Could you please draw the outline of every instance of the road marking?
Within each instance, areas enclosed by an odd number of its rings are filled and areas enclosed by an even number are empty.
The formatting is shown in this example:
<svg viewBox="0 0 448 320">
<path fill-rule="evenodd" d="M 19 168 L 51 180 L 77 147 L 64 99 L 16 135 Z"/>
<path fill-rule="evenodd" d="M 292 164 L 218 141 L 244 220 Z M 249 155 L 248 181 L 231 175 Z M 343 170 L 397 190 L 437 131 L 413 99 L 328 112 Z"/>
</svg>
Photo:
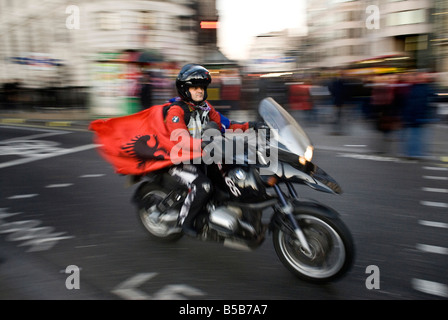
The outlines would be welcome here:
<svg viewBox="0 0 448 320">
<path fill-rule="evenodd" d="M 448 168 L 442 167 L 430 167 L 427 166 L 423 167 L 423 169 L 437 171 L 448 171 Z"/>
<path fill-rule="evenodd" d="M 54 141 L 32 140 L 17 140 L 4 143 L 0 142 L 0 155 L 16 155 L 24 157 L 36 157 L 41 156 L 45 154 L 51 154 L 63 149 L 56 146 L 60 144 Z"/>
<path fill-rule="evenodd" d="M 67 127 L 71 126 L 71 121 L 50 121 L 52 122 L 47 122 L 46 125 L 50 127 Z"/>
<path fill-rule="evenodd" d="M 122 283 L 115 289 L 112 292 L 117 295 L 124 299 L 129 300 L 149 300 L 152 298 L 146 294 L 142 291 L 137 288 L 145 282 L 149 280 L 157 275 L 157 273 L 141 273 L 143 274 L 138 274 L 129 279 Z"/>
<path fill-rule="evenodd" d="M 9 222 L 2 220 L 20 213 L 13 213 L 9 214 L 4 212 L 8 209 L 0 209 L 0 234 L 9 234 L 6 238 L 7 241 L 22 242 L 17 246 L 27 246 L 31 247 L 26 252 L 44 251 L 50 249 L 54 246 L 61 240 L 70 239 L 74 238 L 74 236 L 67 236 L 65 232 L 54 233 L 54 227 L 39 227 L 43 222 L 39 220 L 26 220 Z"/>
<path fill-rule="evenodd" d="M 448 255 L 448 248 L 437 246 L 421 244 L 417 244 L 417 249 L 424 252 L 433 253 L 439 254 Z"/>
<path fill-rule="evenodd" d="M 423 187 L 422 190 L 424 191 L 431 192 L 444 193 L 448 193 L 448 189 L 436 188 Z"/>
<path fill-rule="evenodd" d="M 80 178 L 93 178 L 105 176 L 105 174 L 88 174 L 80 176 Z"/>
<path fill-rule="evenodd" d="M 22 140 L 29 140 L 52 136 L 66 134 L 71 133 L 67 131 L 59 131 L 57 132 L 49 132 L 38 134 L 31 135 L 22 137 L 18 137 L 5 140 L 1 140 L 0 143 L 13 142 L 17 140 L 21 141 Z"/>
<path fill-rule="evenodd" d="M 437 180 L 441 180 L 445 181 L 448 180 L 448 177 L 432 176 L 423 176 L 424 179 Z"/>
<path fill-rule="evenodd" d="M 16 130 L 33 131 L 48 132 L 52 132 L 61 131 L 58 129 L 51 129 L 39 127 L 31 126 L 15 126 L 11 127 L 10 125 L 0 125 L 0 127 L 9 129 L 13 128 L 16 132 Z M 68 133 L 70 132 L 68 131 L 64 131 Z M 71 128 L 70 130 L 72 130 Z"/>
<path fill-rule="evenodd" d="M 25 123 L 25 119 L 11 118 L 4 118 L 6 119 L 1 119 L 0 121 L 3 123 Z"/>
<path fill-rule="evenodd" d="M 352 145 L 348 144 L 350 145 L 344 145 L 344 147 L 357 147 L 364 148 L 368 146 L 366 145 Z"/>
<path fill-rule="evenodd" d="M 76 238 L 73 236 L 61 236 L 67 233 L 65 232 L 58 232 L 60 233 L 52 234 L 53 237 L 48 237 L 36 239 L 32 239 L 26 242 L 20 244 L 17 246 L 28 246 L 32 247 L 28 249 L 27 252 L 44 251 L 51 249 L 55 244 L 61 240 L 64 240 Z M 51 227 L 46 227 L 51 231 L 54 229 Z"/>
<path fill-rule="evenodd" d="M 448 286 L 444 284 L 439 283 L 420 279 L 412 279 L 412 284 L 413 288 L 419 291 L 426 293 L 443 297 L 448 297 Z"/>
<path fill-rule="evenodd" d="M 153 300 L 186 300 L 185 296 L 202 296 L 206 295 L 200 290 L 186 285 L 179 284 L 181 285 L 167 285 L 154 295 Z"/>
<path fill-rule="evenodd" d="M 45 188 L 63 188 L 68 187 L 73 185 L 73 183 L 68 183 L 64 184 L 54 184 L 46 186 Z"/>
<path fill-rule="evenodd" d="M 366 160 L 379 161 L 388 162 L 409 163 L 414 163 L 413 161 L 407 160 L 402 159 L 394 157 L 380 156 L 364 154 L 343 153 L 338 153 L 337 157 L 343 157 L 357 159 Z"/>
<path fill-rule="evenodd" d="M 423 205 L 427 206 L 436 207 L 444 208 L 448 208 L 448 204 L 446 203 L 437 202 L 425 201 L 423 201 L 419 202 Z"/>
<path fill-rule="evenodd" d="M 447 228 L 448 230 L 448 223 L 437 222 L 433 221 L 419 220 L 419 224 L 426 226 L 432 227 L 443 228 Z"/>
<path fill-rule="evenodd" d="M 26 194 L 22 195 L 17 195 L 6 198 L 8 199 L 15 200 L 19 199 L 23 199 L 32 198 L 38 196 L 38 194 Z"/>
<path fill-rule="evenodd" d="M 157 273 L 142 273 L 134 276 L 117 286 L 112 292 L 124 299 L 129 300 L 183 300 L 190 296 L 204 296 L 205 294 L 200 290 L 183 284 L 167 285 L 151 296 L 137 288 L 149 280 L 158 275 Z"/>
<path fill-rule="evenodd" d="M 61 149 L 55 152 L 43 155 L 39 155 L 38 157 L 32 157 L 21 159 L 11 161 L 3 163 L 0 164 L 0 169 L 9 167 L 19 165 L 36 161 L 40 160 L 54 157 L 83 151 L 95 148 L 99 147 L 98 146 L 97 144 L 90 144 L 82 146 L 81 146 L 69 149 Z"/>
</svg>

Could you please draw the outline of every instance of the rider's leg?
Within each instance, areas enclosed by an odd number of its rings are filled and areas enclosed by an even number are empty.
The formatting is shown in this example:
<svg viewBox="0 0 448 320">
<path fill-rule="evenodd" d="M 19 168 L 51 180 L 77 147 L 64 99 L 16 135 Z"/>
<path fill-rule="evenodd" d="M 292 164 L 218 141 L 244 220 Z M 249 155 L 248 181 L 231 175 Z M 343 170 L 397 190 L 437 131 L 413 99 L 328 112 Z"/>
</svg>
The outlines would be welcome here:
<svg viewBox="0 0 448 320">
<path fill-rule="evenodd" d="M 196 236 L 198 231 L 194 225 L 195 219 L 206 204 L 211 192 L 211 184 L 208 178 L 197 166 L 189 165 L 182 165 L 174 167 L 170 170 L 170 174 L 174 177 L 181 183 L 185 185 L 189 188 L 189 192 L 181 209 L 180 214 L 180 223 L 184 232 L 188 235 Z"/>
</svg>

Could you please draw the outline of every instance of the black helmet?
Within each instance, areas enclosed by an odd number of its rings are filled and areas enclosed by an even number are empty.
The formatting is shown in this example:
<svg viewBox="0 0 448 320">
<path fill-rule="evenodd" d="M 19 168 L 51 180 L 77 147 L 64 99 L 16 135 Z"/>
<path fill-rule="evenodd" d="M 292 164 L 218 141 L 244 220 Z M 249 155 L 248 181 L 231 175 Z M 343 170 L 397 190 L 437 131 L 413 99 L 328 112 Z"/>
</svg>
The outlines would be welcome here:
<svg viewBox="0 0 448 320">
<path fill-rule="evenodd" d="M 176 81 L 176 85 L 177 91 L 181 98 L 185 101 L 190 102 L 195 104 L 199 104 L 207 99 L 207 88 L 211 81 L 211 77 L 210 73 L 207 69 L 200 65 L 196 64 L 188 64 L 183 66 L 178 75 Z M 204 97 L 203 101 L 199 102 L 193 101 L 190 94 L 189 89 L 191 87 L 204 87 Z"/>
</svg>

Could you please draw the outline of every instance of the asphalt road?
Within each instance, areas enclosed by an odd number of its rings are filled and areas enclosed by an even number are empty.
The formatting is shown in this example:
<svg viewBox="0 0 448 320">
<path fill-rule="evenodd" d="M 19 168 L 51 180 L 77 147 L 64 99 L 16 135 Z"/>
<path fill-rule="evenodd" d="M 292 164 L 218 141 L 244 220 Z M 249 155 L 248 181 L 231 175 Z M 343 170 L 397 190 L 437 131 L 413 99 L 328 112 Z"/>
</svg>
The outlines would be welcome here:
<svg viewBox="0 0 448 320">
<path fill-rule="evenodd" d="M 174 244 L 161 244 L 150 241 L 138 222 L 135 210 L 130 200 L 135 187 L 127 187 L 125 177 L 114 174 L 113 170 L 96 152 L 91 133 L 84 131 L 8 126 L 0 126 L 0 256 L 3 260 L 0 265 L 0 299 L 93 300 L 241 300 L 444 300 L 448 298 L 448 281 L 446 270 L 448 255 L 446 190 L 448 171 L 441 163 L 429 161 L 408 161 L 398 158 L 374 155 L 340 148 L 316 149 L 315 162 L 343 185 L 344 193 L 340 196 L 323 194 L 305 187 L 298 188 L 299 195 L 316 199 L 337 209 L 355 237 L 357 254 L 354 268 L 340 281 L 325 285 L 314 285 L 294 278 L 283 266 L 275 254 L 270 235 L 259 249 L 246 252 L 185 238 Z M 378 287 L 371 288 L 373 269 L 379 281 Z"/>
</svg>

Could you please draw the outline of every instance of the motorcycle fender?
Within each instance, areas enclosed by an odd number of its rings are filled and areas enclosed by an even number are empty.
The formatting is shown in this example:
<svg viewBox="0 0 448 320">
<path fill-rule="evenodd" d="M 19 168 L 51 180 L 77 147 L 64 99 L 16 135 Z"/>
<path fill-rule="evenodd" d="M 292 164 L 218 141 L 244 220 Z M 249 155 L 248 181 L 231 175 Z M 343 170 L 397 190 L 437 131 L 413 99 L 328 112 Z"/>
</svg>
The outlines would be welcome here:
<svg viewBox="0 0 448 320">
<path fill-rule="evenodd" d="M 132 202 L 140 206 L 141 204 L 142 206 L 142 194 L 145 187 L 149 182 L 147 181 L 145 181 L 141 183 L 135 191 L 133 196 L 132 198 Z"/>
<path fill-rule="evenodd" d="M 325 217 L 330 219 L 334 218 L 339 217 L 339 213 L 334 209 L 319 202 L 312 200 L 294 200 L 292 204 L 293 208 L 293 214 L 295 215 L 303 212 L 317 216 Z M 270 225 L 270 231 L 274 228 L 279 228 L 285 232 L 292 232 L 292 226 L 290 222 L 285 215 L 280 212 L 278 208 L 275 208 L 275 213 L 272 217 Z"/>
<path fill-rule="evenodd" d="M 332 208 L 317 201 L 311 200 L 294 200 L 292 204 L 294 209 L 294 214 L 302 211 L 314 213 L 317 215 L 319 215 L 330 218 L 334 218 L 339 217 L 339 213 L 335 210 Z"/>
</svg>

